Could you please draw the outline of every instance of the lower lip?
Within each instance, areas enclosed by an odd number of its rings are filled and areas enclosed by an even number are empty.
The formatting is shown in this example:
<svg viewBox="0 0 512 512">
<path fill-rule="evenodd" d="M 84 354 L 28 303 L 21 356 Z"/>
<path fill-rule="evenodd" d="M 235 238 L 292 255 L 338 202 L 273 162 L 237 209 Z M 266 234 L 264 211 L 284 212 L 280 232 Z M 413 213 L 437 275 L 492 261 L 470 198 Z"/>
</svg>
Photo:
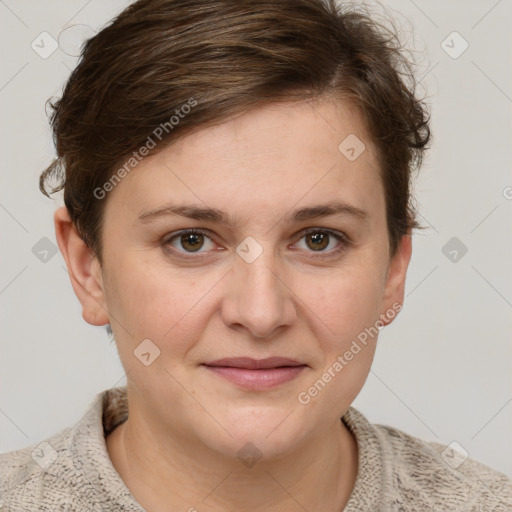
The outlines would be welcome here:
<svg viewBox="0 0 512 512">
<path fill-rule="evenodd" d="M 205 366 L 210 370 L 224 378 L 240 386 L 248 389 L 257 390 L 268 389 L 290 381 L 294 379 L 305 369 L 305 365 L 300 366 L 271 368 L 267 369 L 249 369 L 229 367 L 213 366 Z"/>
</svg>

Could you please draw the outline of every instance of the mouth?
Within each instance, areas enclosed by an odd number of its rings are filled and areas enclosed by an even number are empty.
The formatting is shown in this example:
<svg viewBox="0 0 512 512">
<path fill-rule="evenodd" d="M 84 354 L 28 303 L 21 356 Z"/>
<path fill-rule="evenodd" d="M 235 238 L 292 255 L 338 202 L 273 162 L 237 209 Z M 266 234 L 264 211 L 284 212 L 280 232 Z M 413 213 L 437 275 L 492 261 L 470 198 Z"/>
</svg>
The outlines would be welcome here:
<svg viewBox="0 0 512 512">
<path fill-rule="evenodd" d="M 254 390 L 261 390 L 275 387 L 295 379 L 308 365 L 293 359 L 281 357 L 272 357 L 258 360 L 246 357 L 240 357 L 236 358 L 224 358 L 202 364 L 215 374 L 243 388 Z"/>
<path fill-rule="evenodd" d="M 210 362 L 204 364 L 211 367 L 229 367 L 234 368 L 255 370 L 266 369 L 270 369 L 284 367 L 289 367 L 306 366 L 305 364 L 290 358 L 278 357 L 271 357 L 259 360 L 246 357 L 239 357 L 235 358 L 226 358 L 220 359 Z"/>
</svg>

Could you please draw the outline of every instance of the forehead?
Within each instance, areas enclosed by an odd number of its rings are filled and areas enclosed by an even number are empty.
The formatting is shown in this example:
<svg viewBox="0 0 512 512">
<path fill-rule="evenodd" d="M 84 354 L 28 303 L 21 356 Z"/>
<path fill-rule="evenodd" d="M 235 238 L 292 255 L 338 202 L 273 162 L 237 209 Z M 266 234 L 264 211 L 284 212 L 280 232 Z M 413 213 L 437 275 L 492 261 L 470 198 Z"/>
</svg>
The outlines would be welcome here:
<svg viewBox="0 0 512 512">
<path fill-rule="evenodd" d="M 377 209 L 383 205 L 383 190 L 374 145 L 367 135 L 361 117 L 355 109 L 340 101 L 324 100 L 277 103 L 263 106 L 214 126 L 202 129 L 183 137 L 151 157 L 147 157 L 116 186 L 110 194 L 107 208 L 113 208 L 122 203 L 132 217 L 170 202 L 204 204 L 224 211 L 231 209 L 237 218 L 267 211 L 276 215 L 297 205 L 326 203 L 333 200 L 350 199 L 355 206 L 364 204 L 369 208 Z"/>
</svg>

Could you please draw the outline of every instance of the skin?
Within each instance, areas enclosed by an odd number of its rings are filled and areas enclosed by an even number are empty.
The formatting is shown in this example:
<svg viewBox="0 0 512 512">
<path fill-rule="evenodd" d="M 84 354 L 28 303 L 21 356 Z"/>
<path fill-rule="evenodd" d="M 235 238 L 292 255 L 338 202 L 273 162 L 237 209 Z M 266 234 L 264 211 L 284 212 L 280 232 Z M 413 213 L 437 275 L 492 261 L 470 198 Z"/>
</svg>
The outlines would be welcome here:
<svg viewBox="0 0 512 512">
<path fill-rule="evenodd" d="M 390 260 L 384 193 L 374 149 L 357 112 L 342 102 L 325 97 L 315 100 L 269 104 L 218 125 L 191 133 L 151 157 L 147 157 L 107 195 L 103 232 L 104 256 L 103 267 L 77 234 L 64 207 L 55 212 L 56 236 L 86 321 L 96 327 L 110 322 L 127 379 L 130 418 L 105 439 L 114 466 L 140 504 L 148 510 L 251 511 L 342 510 L 349 498 L 358 472 L 358 450 L 356 440 L 340 420 L 362 388 L 370 370 L 378 337 L 374 337 L 306 406 L 297 401 L 299 393 L 308 390 L 364 330 L 403 301 L 406 274 L 412 251 L 410 234 L 402 238 L 397 254 Z M 308 365 L 295 379 L 268 390 L 246 390 L 218 376 L 201 364 L 222 357 L 247 356 L 258 359 L 276 355 L 293 358 Z M 236 227 L 173 215 L 146 223 L 137 222 L 138 215 L 170 203 L 214 207 L 238 218 Z M 368 211 L 366 222 L 342 214 L 286 224 L 283 217 L 297 208 L 326 203 L 333 200 L 343 201 Z M 190 227 L 210 230 L 198 252 L 168 236 Z M 347 234 L 349 246 L 333 237 L 319 249 L 303 231 L 307 228 L 330 229 Z M 365 143 L 366 149 L 353 163 L 340 153 L 337 146 L 352 132 Z M 134 349 L 148 337 L 161 353 L 148 367 L 134 356 Z M 249 264 L 235 250 L 250 235 L 264 252 Z M 249 468 L 236 455 L 250 441 L 263 456 Z"/>
</svg>

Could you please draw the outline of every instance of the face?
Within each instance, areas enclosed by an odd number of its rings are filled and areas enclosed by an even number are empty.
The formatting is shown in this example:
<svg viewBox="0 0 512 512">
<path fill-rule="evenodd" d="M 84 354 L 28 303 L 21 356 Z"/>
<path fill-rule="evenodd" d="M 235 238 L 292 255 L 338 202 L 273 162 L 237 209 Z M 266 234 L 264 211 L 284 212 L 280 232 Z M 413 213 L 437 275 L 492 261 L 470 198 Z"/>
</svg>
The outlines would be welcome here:
<svg viewBox="0 0 512 512">
<path fill-rule="evenodd" d="M 153 431 L 219 452 L 233 454 L 250 441 L 269 456 L 285 453 L 336 423 L 360 391 L 369 372 L 377 341 L 376 328 L 390 322 L 402 302 L 405 275 L 410 256 L 410 237 L 405 237 L 397 255 L 390 261 L 383 188 L 374 150 L 356 111 L 339 102 L 326 99 L 267 105 L 217 126 L 190 134 L 138 165 L 107 195 L 103 230 L 104 268 L 97 267 L 96 301 L 80 295 L 86 320 L 97 325 L 111 324 L 131 392 L 130 414 L 139 414 Z M 362 146 L 355 146 L 354 152 L 339 144 L 352 134 L 365 144 L 365 150 L 354 160 Z M 266 358 L 287 358 L 266 361 L 267 370 L 254 368 Z"/>
</svg>

